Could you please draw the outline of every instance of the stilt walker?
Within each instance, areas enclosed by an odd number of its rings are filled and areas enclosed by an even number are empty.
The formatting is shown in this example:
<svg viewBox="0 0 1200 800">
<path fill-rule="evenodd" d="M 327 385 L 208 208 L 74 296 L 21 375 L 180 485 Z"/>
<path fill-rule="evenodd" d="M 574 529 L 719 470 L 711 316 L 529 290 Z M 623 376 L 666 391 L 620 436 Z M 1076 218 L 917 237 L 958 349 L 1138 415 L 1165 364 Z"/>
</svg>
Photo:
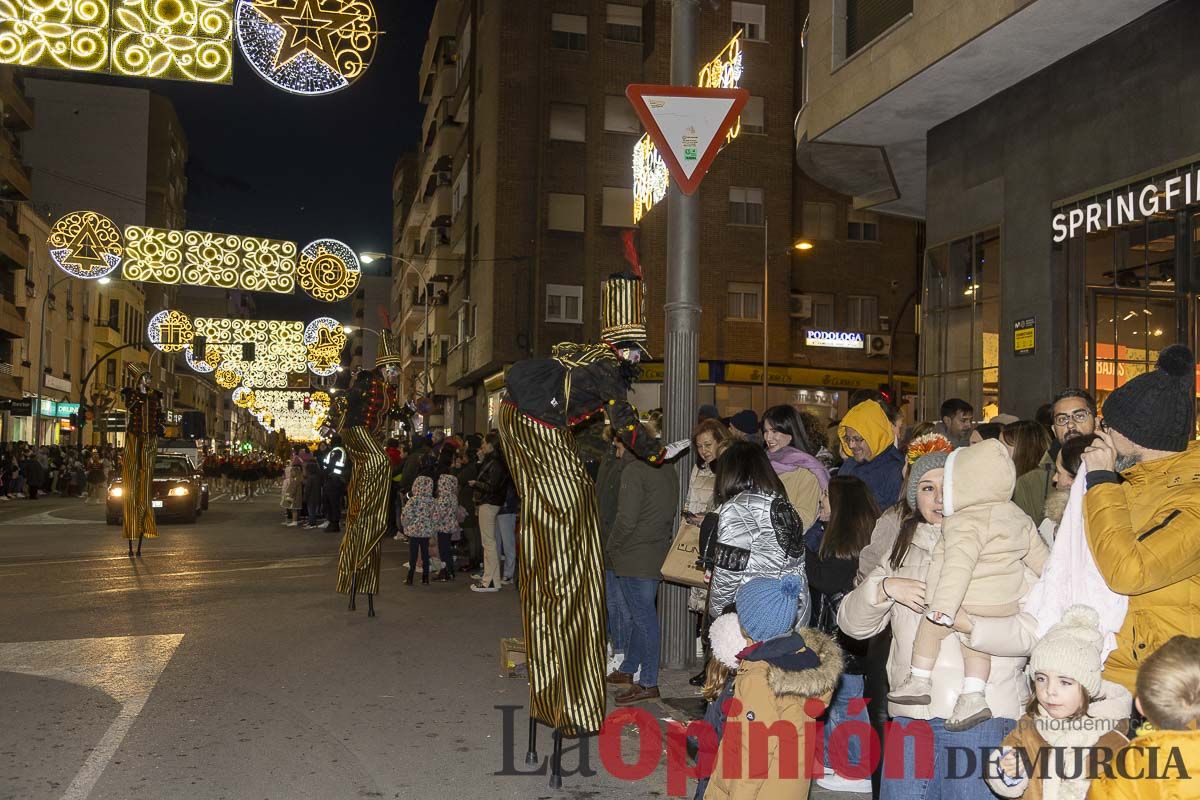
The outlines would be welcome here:
<svg viewBox="0 0 1200 800">
<path fill-rule="evenodd" d="M 519 581 L 530 685 L 531 753 L 535 720 L 555 729 L 555 754 L 561 753 L 561 739 L 598 732 L 605 713 L 606 619 L 603 566 L 594 483 L 586 471 L 570 428 L 603 412 L 625 445 L 639 457 L 654 463 L 675 454 L 678 445 L 666 449 L 642 428 L 637 411 L 625 398 L 637 376 L 646 338 L 643 285 L 640 269 L 634 261 L 635 272 L 615 275 L 603 283 L 601 344 L 562 343 L 552 347 L 552 357 L 517 362 L 506 375 L 508 395 L 498 414 L 505 458 L 521 497 Z M 561 775 L 556 757 L 550 781 L 556 785 Z"/>
<path fill-rule="evenodd" d="M 374 617 L 373 596 L 378 593 L 381 563 L 381 543 L 386 531 L 390 474 L 389 461 L 380 439 L 388 420 L 398 412 L 394 387 L 402 359 L 390 333 L 386 329 L 381 332 L 375 370 L 359 370 L 351 387 L 339 393 L 330 412 L 330 420 L 338 430 L 353 463 L 348 493 L 348 508 L 345 533 L 340 547 L 337 592 L 350 595 L 349 610 L 355 610 L 355 595 L 360 592 L 367 593 L 368 615 Z"/>
<path fill-rule="evenodd" d="M 137 540 L 136 556 L 141 557 L 142 538 L 154 538 L 158 535 L 150 496 L 153 483 L 153 471 L 159 437 L 163 434 L 162 393 L 149 389 L 149 368 L 142 364 L 128 363 L 125 370 L 134 382 L 134 386 L 121 389 L 127 412 L 124 454 L 122 465 L 123 536 L 127 540 L 130 557 L 134 557 L 133 539 Z"/>
</svg>

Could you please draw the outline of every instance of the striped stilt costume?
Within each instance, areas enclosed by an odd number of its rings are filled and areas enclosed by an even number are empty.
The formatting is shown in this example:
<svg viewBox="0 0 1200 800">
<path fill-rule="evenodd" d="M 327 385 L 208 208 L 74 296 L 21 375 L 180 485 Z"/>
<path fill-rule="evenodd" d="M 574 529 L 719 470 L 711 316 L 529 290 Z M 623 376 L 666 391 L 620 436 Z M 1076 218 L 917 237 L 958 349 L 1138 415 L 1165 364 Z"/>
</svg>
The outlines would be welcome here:
<svg viewBox="0 0 1200 800">
<path fill-rule="evenodd" d="M 134 386 L 123 388 L 122 393 L 127 411 L 125 439 L 121 481 L 122 495 L 123 536 L 128 542 L 129 555 L 141 557 L 142 538 L 156 538 L 158 534 L 152 506 L 151 490 L 153 485 L 153 472 L 159 437 L 163 434 L 162 393 L 148 388 L 149 372 L 147 365 L 136 363 L 126 363 L 126 374 L 134 381 Z M 132 544 L 137 539 L 136 555 Z"/>
</svg>

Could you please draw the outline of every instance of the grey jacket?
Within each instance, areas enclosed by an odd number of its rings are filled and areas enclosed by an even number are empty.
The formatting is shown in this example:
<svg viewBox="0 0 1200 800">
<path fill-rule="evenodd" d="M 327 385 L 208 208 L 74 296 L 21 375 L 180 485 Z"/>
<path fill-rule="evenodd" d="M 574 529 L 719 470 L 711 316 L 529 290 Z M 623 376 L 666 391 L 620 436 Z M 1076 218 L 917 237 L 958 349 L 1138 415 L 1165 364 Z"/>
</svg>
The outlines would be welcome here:
<svg viewBox="0 0 1200 800">
<path fill-rule="evenodd" d="M 734 603 L 737 590 L 744 583 L 756 577 L 779 577 L 785 574 L 795 574 L 801 578 L 797 625 L 807 626 L 810 612 L 810 600 L 805 571 L 805 550 L 803 524 L 786 497 L 748 492 L 743 492 L 725 503 L 718 510 L 719 517 L 715 555 L 715 564 L 710 585 L 709 614 L 716 619 L 729 604 Z"/>
</svg>

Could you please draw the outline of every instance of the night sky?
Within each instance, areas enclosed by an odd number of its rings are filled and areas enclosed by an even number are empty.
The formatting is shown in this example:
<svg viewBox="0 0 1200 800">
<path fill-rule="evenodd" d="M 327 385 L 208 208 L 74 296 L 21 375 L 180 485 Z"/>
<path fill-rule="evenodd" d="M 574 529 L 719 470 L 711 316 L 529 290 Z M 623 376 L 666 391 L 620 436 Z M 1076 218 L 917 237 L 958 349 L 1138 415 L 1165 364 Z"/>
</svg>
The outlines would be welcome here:
<svg viewBox="0 0 1200 800">
<path fill-rule="evenodd" d="M 297 241 L 302 246 L 313 239 L 330 237 L 342 240 L 358 251 L 390 251 L 392 216 L 392 170 L 400 154 L 417 146 L 424 109 L 418 101 L 420 59 L 436 0 L 374 0 L 382 34 L 373 64 L 364 76 L 349 88 L 325 97 L 300 97 L 283 92 L 264 82 L 238 53 L 233 85 L 224 87 L 167 82 L 137 82 L 173 99 L 190 144 L 188 203 L 189 228 Z"/>
</svg>

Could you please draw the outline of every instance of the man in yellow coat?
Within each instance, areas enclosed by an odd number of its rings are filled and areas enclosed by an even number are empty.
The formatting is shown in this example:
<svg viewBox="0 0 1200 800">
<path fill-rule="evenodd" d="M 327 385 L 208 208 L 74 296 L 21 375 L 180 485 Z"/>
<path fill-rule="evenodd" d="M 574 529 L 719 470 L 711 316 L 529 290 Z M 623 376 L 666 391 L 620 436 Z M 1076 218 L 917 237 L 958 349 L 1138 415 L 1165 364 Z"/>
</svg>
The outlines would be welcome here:
<svg viewBox="0 0 1200 800">
<path fill-rule="evenodd" d="M 1088 488 L 1084 503 L 1087 540 L 1100 572 L 1113 592 L 1129 596 L 1128 612 L 1117 638 L 1117 648 L 1106 660 L 1104 677 L 1133 691 L 1139 665 L 1174 635 L 1200 636 L 1200 443 L 1195 442 L 1195 359 L 1188 349 L 1177 344 L 1161 352 L 1156 370 L 1139 376 L 1112 392 L 1103 405 L 1103 420 L 1097 441 L 1084 453 Z"/>
</svg>

